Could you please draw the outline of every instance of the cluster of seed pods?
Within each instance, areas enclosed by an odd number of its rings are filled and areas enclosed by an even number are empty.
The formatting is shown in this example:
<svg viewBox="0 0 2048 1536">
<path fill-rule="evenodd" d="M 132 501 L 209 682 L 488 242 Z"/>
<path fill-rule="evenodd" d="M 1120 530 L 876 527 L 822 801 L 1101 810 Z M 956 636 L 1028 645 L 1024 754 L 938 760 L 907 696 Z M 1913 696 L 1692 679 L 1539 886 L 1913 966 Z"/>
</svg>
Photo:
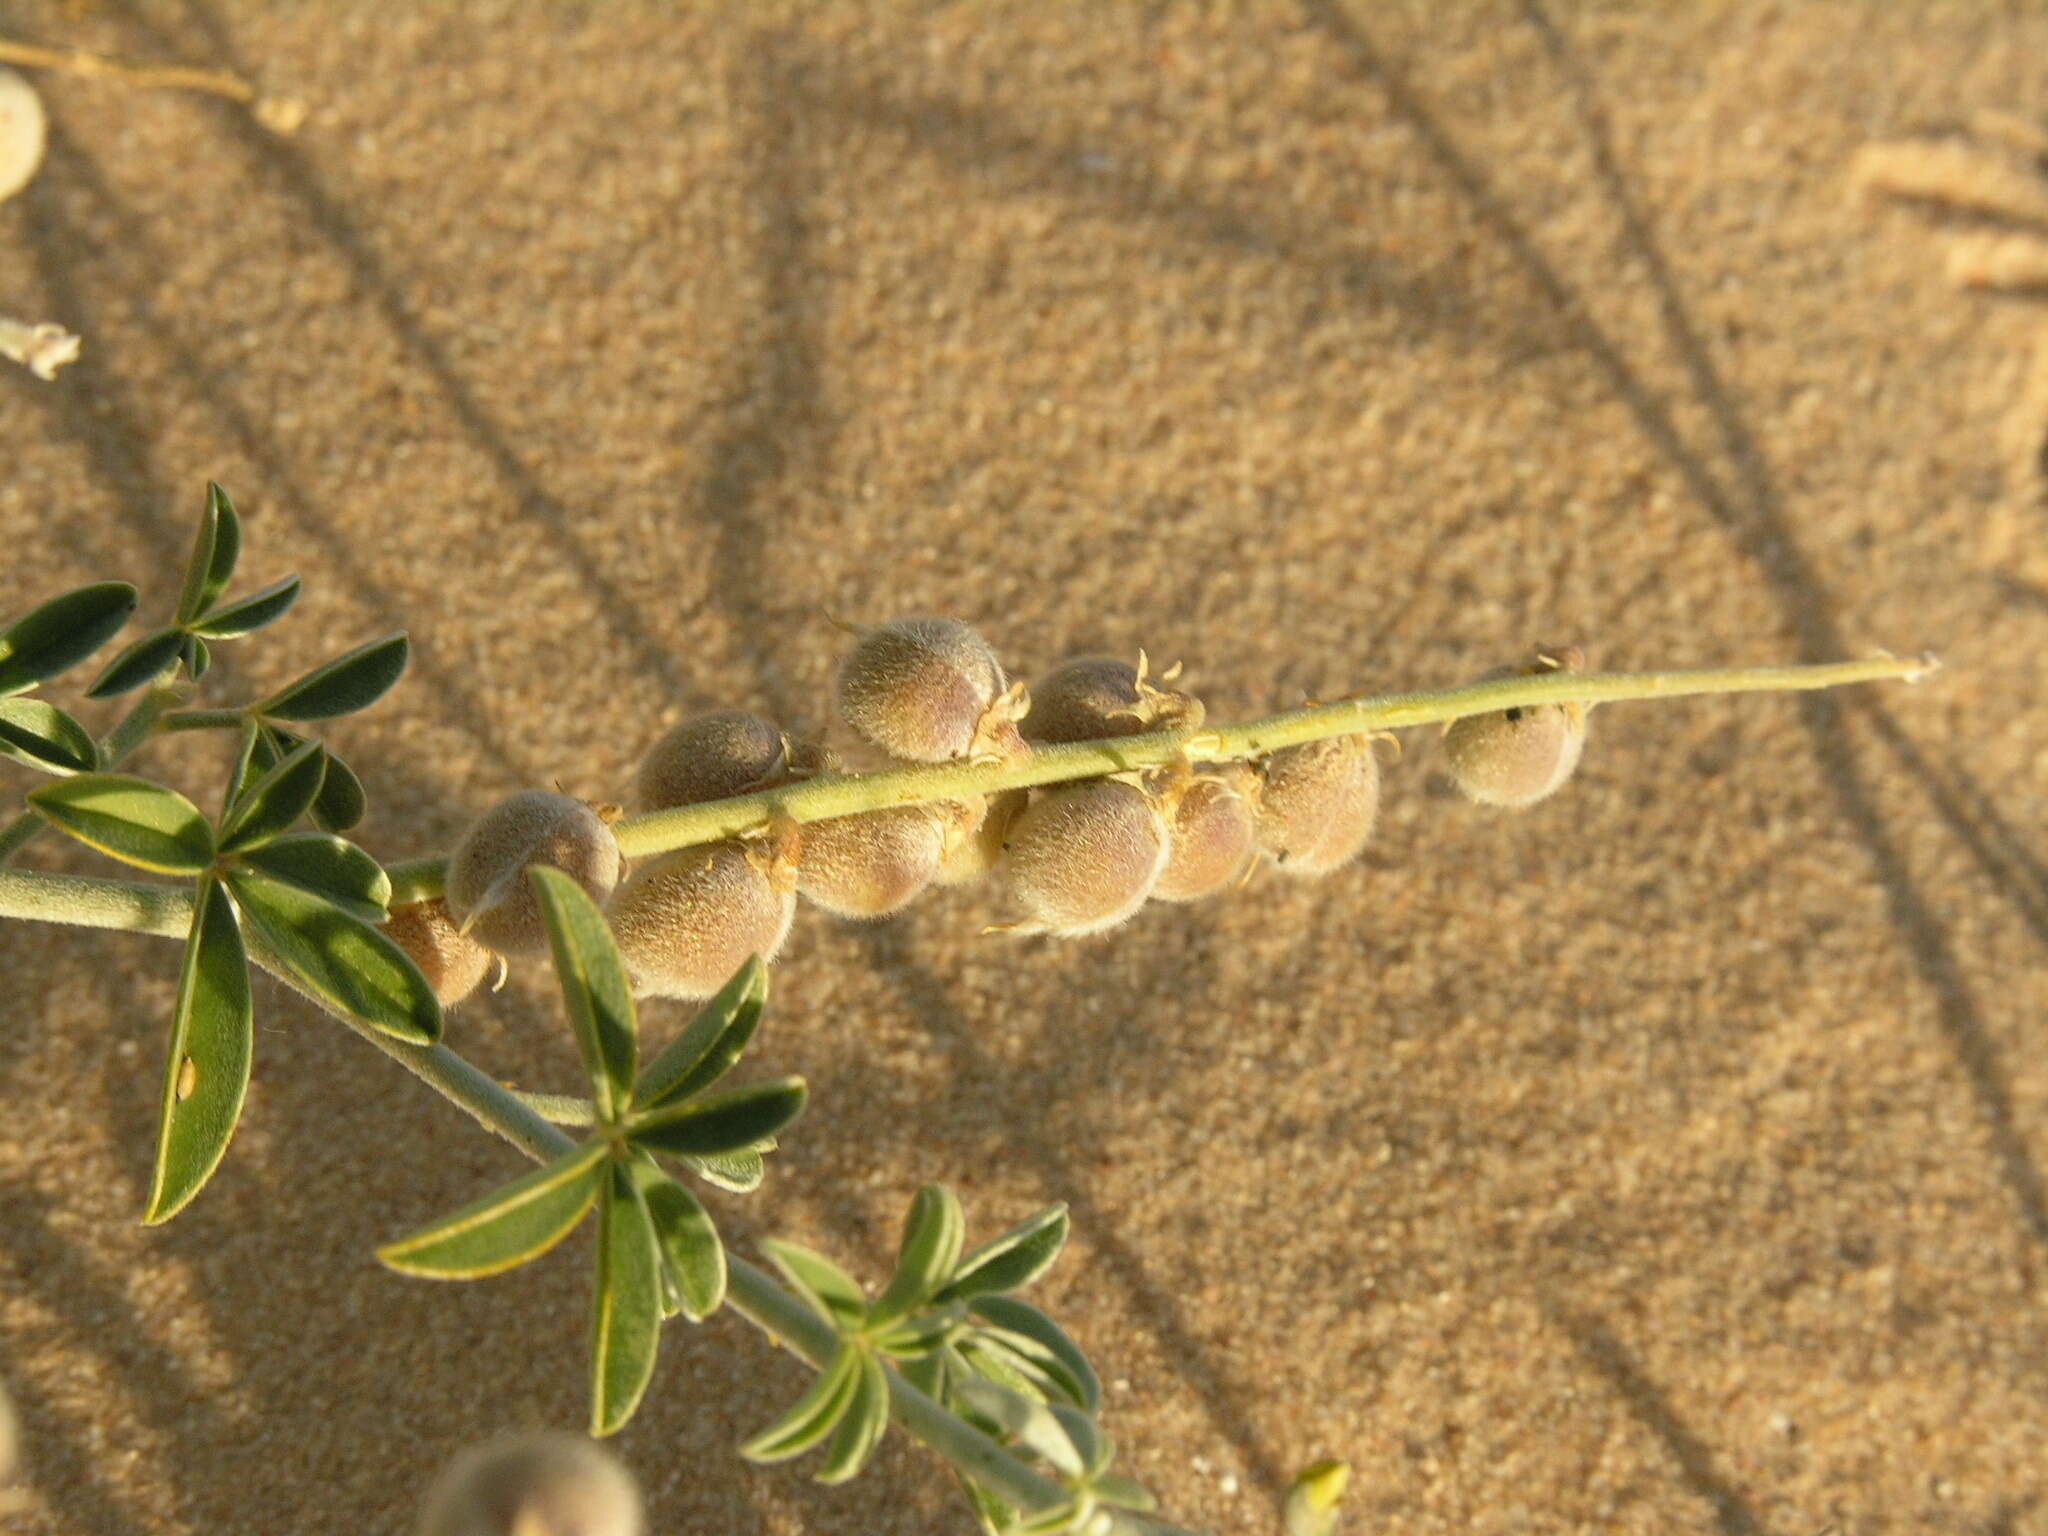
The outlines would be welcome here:
<svg viewBox="0 0 2048 1536">
<path fill-rule="evenodd" d="M 638 994 L 696 1000 L 711 995 L 752 954 L 772 959 L 787 937 L 800 897 L 840 917 L 869 921 L 898 911 L 929 887 L 997 877 L 1013 913 L 1003 932 L 1079 937 L 1121 925 L 1151 901 L 1193 902 L 1240 884 L 1262 863 L 1288 878 L 1323 877 L 1356 857 L 1370 837 L 1380 808 L 1380 773 L 1373 738 L 1355 734 L 1314 740 L 1245 762 L 1191 763 L 953 800 L 922 802 L 798 824 L 783 817 L 761 835 L 664 852 L 626 874 L 605 814 L 563 794 L 528 791 L 500 803 L 470 826 L 449 859 L 444 898 L 396 910 L 389 932 L 416 959 L 446 1005 L 475 987 L 496 957 L 544 954 L 547 938 L 525 870 L 540 862 L 568 871 L 605 910 Z M 773 789 L 825 771 L 1023 758 L 1039 747 L 1201 727 L 1203 703 L 1137 664 L 1098 655 L 1067 661 L 1027 689 L 1009 678 L 982 636 L 957 619 L 915 618 L 861 631 L 839 668 L 834 694 L 840 739 L 831 745 L 794 742 L 771 721 L 725 708 L 687 720 L 652 746 L 637 773 L 636 808 L 652 812 Z M 1461 793 L 1485 805 L 1525 807 L 1556 791 L 1576 768 L 1586 732 L 1583 706 L 1554 703 L 1462 718 L 1445 731 L 1443 764 Z M 1491 677 L 1577 668 L 1578 654 L 1561 650 Z"/>
</svg>

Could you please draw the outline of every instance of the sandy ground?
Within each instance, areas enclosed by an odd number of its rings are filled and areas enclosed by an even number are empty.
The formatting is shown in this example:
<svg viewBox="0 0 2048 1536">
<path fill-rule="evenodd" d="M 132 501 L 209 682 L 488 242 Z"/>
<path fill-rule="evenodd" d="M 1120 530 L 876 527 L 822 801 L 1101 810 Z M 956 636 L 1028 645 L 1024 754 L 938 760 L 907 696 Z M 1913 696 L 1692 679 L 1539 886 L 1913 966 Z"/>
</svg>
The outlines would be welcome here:
<svg viewBox="0 0 2048 1536">
<path fill-rule="evenodd" d="M 1448 799 L 1421 734 L 1390 773 L 1385 826 L 1360 866 L 1316 885 L 1277 881 L 1072 946 L 981 937 L 994 896 L 945 892 L 878 928 L 801 918 L 751 1070 L 808 1074 L 815 1104 L 757 1197 L 715 1201 L 729 1234 L 803 1237 L 878 1279 L 915 1186 L 952 1181 L 982 1235 L 1053 1199 L 1072 1202 L 1077 1236 L 1038 1294 L 1097 1359 L 1124 1461 L 1189 1525 L 1275 1532 L 1278 1489 L 1311 1458 L 1349 1458 L 1361 1532 L 2048 1533 L 2048 1160 L 2043 509 L 2000 445 L 2040 309 L 1955 294 L 1931 220 L 1848 196 L 1857 147 L 1984 108 L 2048 108 L 2048 18 L 2032 7 L 1845 5 L 1244 5 L 76 4 L 9 6 L 13 34 L 242 70 L 312 109 L 289 139 L 219 102 L 44 78 L 56 134 L 45 174 L 0 214 L 0 309 L 69 324 L 87 348 L 56 385 L 0 375 L 5 609 L 96 576 L 134 578 L 162 615 L 207 477 L 244 507 L 249 585 L 297 569 L 308 593 L 288 625 L 226 652 L 207 694 L 228 703 L 401 624 L 416 640 L 413 674 L 380 709 L 331 733 L 372 787 L 365 843 L 390 859 L 444 848 L 469 814 L 518 786 L 620 796 L 639 750 L 685 711 L 737 703 L 817 727 L 840 637 L 824 620 L 943 610 L 977 621 L 1022 676 L 1084 648 L 1174 656 L 1223 719 L 1355 689 L 1446 684 L 1565 640 L 1616 669 L 1935 649 L 1951 670 L 1918 690 L 1612 708 L 1570 793 L 1517 817 Z M 139 1227 L 176 950 L 156 940 L 9 926 L 0 936 L 0 1375 L 23 1406 L 33 1461 L 25 1533 L 400 1531 L 435 1466 L 492 1429 L 583 1421 L 587 1235 L 508 1278 L 442 1287 L 386 1273 L 371 1247 L 518 1170 L 519 1158 L 272 983 L 260 987 L 257 1081 L 224 1171 L 174 1225 Z M 617 1444 L 648 1487 L 658 1532 L 966 1532 L 940 1464 L 899 1438 L 845 1491 L 732 1453 L 799 1390 L 801 1372 L 731 1317 L 671 1331 L 648 1404 Z M 450 1041 L 508 1079 L 566 1089 L 575 1058 L 541 975 L 453 1016 Z M 196 789 L 219 773 L 219 744 L 192 741 L 151 760 Z"/>
</svg>

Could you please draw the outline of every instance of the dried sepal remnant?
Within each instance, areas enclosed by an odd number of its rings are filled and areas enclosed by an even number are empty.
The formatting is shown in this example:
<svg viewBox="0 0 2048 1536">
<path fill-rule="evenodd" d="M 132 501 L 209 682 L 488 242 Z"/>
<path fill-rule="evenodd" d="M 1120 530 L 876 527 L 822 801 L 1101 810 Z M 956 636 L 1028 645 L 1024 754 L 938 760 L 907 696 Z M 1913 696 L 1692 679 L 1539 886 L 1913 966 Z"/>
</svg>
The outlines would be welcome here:
<svg viewBox="0 0 2048 1536">
<path fill-rule="evenodd" d="M 583 1437 L 559 1432 L 536 1432 L 509 1436 L 470 1449 L 453 1459 L 429 1492 L 417 1528 L 418 1536 L 644 1536 L 646 1527 L 640 1494 L 630 1474 L 615 1457 Z"/>
<path fill-rule="evenodd" d="M 750 956 L 772 961 L 786 937 L 795 911 L 794 872 L 780 851 L 764 844 L 730 841 L 675 850 L 640 865 L 617 891 L 606 914 L 637 995 L 697 1000 L 713 996 Z"/>
<path fill-rule="evenodd" d="M 5 202 L 27 186 L 42 165 L 47 143 L 47 117 L 39 94 L 20 72 L 0 65 L 0 202 Z"/>
<path fill-rule="evenodd" d="M 1306 877 L 1326 875 L 1356 857 L 1369 839 L 1376 822 L 1380 797 L 1380 773 L 1372 737 L 1354 735 L 1328 738 L 1275 751 L 1257 765 L 1255 821 L 1258 849 L 1282 873 Z"/>
<path fill-rule="evenodd" d="M 1528 706 L 1461 718 L 1447 726 L 1443 742 L 1444 765 L 1460 792 L 1480 804 L 1520 809 L 1538 802 L 1559 789 L 1577 768 L 1586 736 L 1586 708 L 1577 702 Z M 1541 653 L 1531 665 L 1491 675 L 1495 676 L 1536 675 L 1554 670 L 1579 670 L 1582 663 L 1576 651 Z"/>
<path fill-rule="evenodd" d="M 693 717 L 674 728 L 652 747 L 640 765 L 637 782 L 638 801 L 645 811 L 662 810 L 736 796 L 782 785 L 796 776 L 790 741 L 773 723 L 741 709 L 722 709 Z"/>
<path fill-rule="evenodd" d="M 859 919 L 879 918 L 904 908 L 931 883 L 950 845 L 958 841 L 971 818 L 979 820 L 979 812 L 960 802 L 938 801 L 816 821 L 803 825 L 796 885 L 799 894 L 838 916 Z"/>
<path fill-rule="evenodd" d="M 384 928 L 385 934 L 416 964 L 444 1009 L 455 1005 L 473 993 L 489 972 L 494 960 L 492 952 L 470 935 L 464 934 L 441 897 L 393 907 Z"/>
<path fill-rule="evenodd" d="M 966 811 L 932 880 L 936 886 L 958 886 L 974 883 L 994 873 L 1001 859 L 1010 827 L 1029 802 L 1029 790 L 1010 789 L 963 803 Z"/>
<path fill-rule="evenodd" d="M 1169 858 L 1152 893 L 1154 899 L 1175 902 L 1194 902 L 1221 891 L 1243 877 L 1257 853 L 1255 818 L 1249 796 L 1251 773 L 1241 765 L 1231 765 L 1221 772 L 1194 777 L 1168 790 L 1170 846 Z"/>
<path fill-rule="evenodd" d="M 547 930 L 526 869 L 540 863 L 560 869 L 575 879 L 594 900 L 602 904 L 618 881 L 621 861 L 618 846 L 605 818 L 586 803 L 552 791 L 523 791 L 500 802 L 469 827 L 450 856 L 443 888 L 447 904 L 459 927 L 495 953 L 510 958 L 535 958 L 548 952 Z"/>
<path fill-rule="evenodd" d="M 1148 663 L 1142 651 L 1136 665 L 1111 656 L 1087 656 L 1068 660 L 1031 685 L 1029 712 L 1019 726 L 1026 741 L 1058 744 L 1142 734 L 1158 730 L 1195 728 L 1203 722 L 1204 710 L 1199 700 L 1184 692 L 1161 686 L 1148 675 Z M 1169 669 L 1168 682 L 1177 669 Z"/>
<path fill-rule="evenodd" d="M 1035 796 L 1010 829 L 1003 864 L 1007 892 L 1022 917 L 1009 931 L 1079 936 L 1105 931 L 1130 918 L 1152 894 L 1171 851 L 1168 829 L 1153 798 L 1142 787 L 1117 779 L 1098 779 L 1056 786 Z"/>
<path fill-rule="evenodd" d="M 842 661 L 835 686 L 839 717 L 864 743 L 902 761 L 932 763 L 1010 755 L 1023 749 L 1015 723 L 1029 705 L 1023 688 L 1009 684 L 1000 664 L 984 639 L 967 624 L 950 618 L 920 617 L 861 630 L 853 648 Z"/>
</svg>

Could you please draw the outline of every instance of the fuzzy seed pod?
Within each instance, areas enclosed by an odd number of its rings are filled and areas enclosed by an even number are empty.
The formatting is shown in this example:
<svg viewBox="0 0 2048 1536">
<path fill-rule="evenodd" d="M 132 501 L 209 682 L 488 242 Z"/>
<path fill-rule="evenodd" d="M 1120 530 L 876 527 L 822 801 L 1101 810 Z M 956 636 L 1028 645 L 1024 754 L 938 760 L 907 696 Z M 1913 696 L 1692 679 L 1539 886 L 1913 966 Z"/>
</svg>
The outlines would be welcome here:
<svg viewBox="0 0 2048 1536">
<path fill-rule="evenodd" d="M 1197 777 L 1180 791 L 1170 819 L 1171 852 L 1152 895 L 1156 899 L 1177 902 L 1196 901 L 1220 890 L 1241 876 L 1257 853 L 1253 808 L 1240 790 L 1240 779 L 1249 780 L 1249 771 L 1239 767 L 1237 775 Z"/>
<path fill-rule="evenodd" d="M 675 850 L 641 865 L 617 892 L 606 914 L 637 995 L 701 1000 L 714 994 L 751 955 L 771 961 L 787 935 L 796 906 L 790 868 L 765 848 L 730 841 Z"/>
<path fill-rule="evenodd" d="M 1113 928 L 1134 914 L 1153 891 L 1169 855 L 1170 841 L 1164 821 L 1145 790 L 1111 778 L 1059 785 L 1033 800 L 1012 826 L 1004 858 L 1007 890 L 1025 918 L 1013 931 L 1079 936 Z"/>
<path fill-rule="evenodd" d="M 977 632 L 960 621 L 942 618 L 912 618 L 865 630 L 841 664 L 836 685 L 839 716 L 864 742 L 903 761 L 934 763 L 1022 750 L 1015 723 L 1027 705 L 1022 687 L 1010 687 L 994 654 Z"/>
<path fill-rule="evenodd" d="M 1135 735 L 1163 729 L 1199 726 L 1205 716 L 1202 704 L 1190 695 L 1158 687 L 1147 676 L 1143 653 L 1137 666 L 1109 656 L 1090 656 L 1067 661 L 1031 686 L 1030 711 L 1020 725 L 1021 734 L 1030 742 L 1053 744 Z"/>
<path fill-rule="evenodd" d="M 1357 856 L 1372 832 L 1378 809 L 1380 781 L 1378 763 L 1370 737 L 1345 735 L 1278 750 L 1263 760 L 1257 793 L 1256 828 L 1258 847 L 1283 873 L 1310 877 L 1327 874 Z"/>
<path fill-rule="evenodd" d="M 1586 706 L 1576 702 L 1521 707 L 1458 719 L 1447 727 L 1442 744 L 1445 767 L 1460 792 L 1478 803 L 1508 808 L 1525 808 L 1555 792 L 1574 773 L 1583 751 L 1586 729 Z M 1488 679 L 1578 671 L 1584 667 L 1583 655 L 1577 648 L 1539 651 L 1531 664 L 1489 672 Z"/>
<path fill-rule="evenodd" d="M 1011 789 L 962 803 L 966 812 L 932 881 L 939 886 L 968 885 L 990 875 L 998 867 L 1010 829 L 1029 801 L 1028 789 Z"/>
<path fill-rule="evenodd" d="M 442 897 L 393 907 L 384 928 L 385 935 L 410 957 L 419 968 L 444 1009 L 456 1005 L 477 988 L 494 963 L 490 950 L 472 937 L 461 932 Z"/>
<path fill-rule="evenodd" d="M 561 1431 L 508 1436 L 468 1450 L 454 1459 L 437 1480 L 426 1499 L 418 1527 L 419 1536 L 643 1536 L 646 1528 L 640 1496 L 632 1476 L 614 1456 L 584 1438 Z"/>
<path fill-rule="evenodd" d="M 497 954 L 517 958 L 546 954 L 549 943 L 537 896 L 525 875 L 529 866 L 548 864 L 569 873 L 600 904 L 619 879 L 620 852 L 608 825 L 587 805 L 562 794 L 527 790 L 503 800 L 470 826 L 450 857 L 443 889 L 449 912 L 468 933 Z"/>
<path fill-rule="evenodd" d="M 637 783 L 638 802 L 645 811 L 661 810 L 749 793 L 784 783 L 792 776 L 790 745 L 783 733 L 768 721 L 741 709 L 722 709 L 691 718 L 670 731 L 649 752 L 640 766 Z"/>
<path fill-rule="evenodd" d="M 883 917 L 904 907 L 928 886 L 950 844 L 958 839 L 972 811 L 964 803 L 941 801 L 886 809 L 811 822 L 801 828 L 800 860 L 796 875 L 797 893 L 839 916 L 858 919 Z"/>
<path fill-rule="evenodd" d="M 0 203 L 24 189 L 36 174 L 44 158 L 47 136 L 47 119 L 41 99 L 27 79 L 16 70 L 0 67 Z"/>
</svg>

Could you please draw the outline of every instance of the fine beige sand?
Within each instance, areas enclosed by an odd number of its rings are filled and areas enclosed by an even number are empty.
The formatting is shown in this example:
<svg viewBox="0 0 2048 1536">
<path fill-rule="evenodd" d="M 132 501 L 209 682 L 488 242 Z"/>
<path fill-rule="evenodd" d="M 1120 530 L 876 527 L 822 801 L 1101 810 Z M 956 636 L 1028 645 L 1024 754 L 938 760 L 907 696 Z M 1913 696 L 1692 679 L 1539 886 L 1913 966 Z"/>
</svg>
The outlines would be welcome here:
<svg viewBox="0 0 2048 1536">
<path fill-rule="evenodd" d="M 1349 1459 L 1356 1532 L 2048 1533 L 2048 830 L 2048 552 L 2022 421 L 2040 301 L 1951 287 L 1941 214 L 1853 195 L 1857 151 L 1994 111 L 2048 114 L 2048 15 L 2026 5 L 1297 3 L 236 5 L 47 1 L 0 15 L 5 34 L 239 71 L 310 109 L 286 138 L 226 102 L 41 74 L 53 131 L 43 175 L 0 212 L 0 311 L 77 330 L 85 352 L 54 384 L 0 372 L 0 609 L 117 575 L 161 618 L 209 476 L 232 488 L 247 518 L 243 589 L 296 569 L 308 592 L 287 624 L 226 648 L 205 696 L 229 704 L 401 625 L 416 662 L 387 703 L 329 733 L 372 789 L 364 843 L 392 860 L 441 849 L 490 800 L 527 785 L 621 798 L 641 750 L 686 711 L 733 703 L 817 729 L 845 619 L 944 611 L 974 620 L 1025 678 L 1082 649 L 1178 657 L 1217 718 L 1240 719 L 1318 695 L 1456 683 L 1547 641 L 1619 670 L 1935 650 L 1949 670 L 1920 687 L 1603 709 L 1576 783 L 1526 815 L 1492 814 L 1447 796 L 1425 731 L 1389 769 L 1384 826 L 1359 865 L 1313 885 L 1275 879 L 1074 945 L 983 936 L 995 894 L 946 891 L 873 928 L 802 914 L 747 1073 L 804 1072 L 815 1098 L 754 1198 L 713 1197 L 729 1237 L 797 1236 L 879 1280 L 916 1185 L 951 1182 L 978 1236 L 1065 1199 L 1076 1237 L 1037 1294 L 1098 1362 L 1123 1463 L 1187 1526 L 1276 1533 L 1279 1490 L 1309 1460 Z M 445 1459 L 502 1427 L 583 1423 L 589 1233 L 494 1281 L 439 1286 L 387 1273 L 372 1247 L 518 1172 L 521 1159 L 275 983 L 260 982 L 256 1084 L 223 1171 L 173 1225 L 139 1227 L 177 950 L 159 939 L 0 927 L 0 1377 L 21 1406 L 30 1473 L 11 1531 L 105 1535 L 401 1532 Z M 733 1453 L 801 1390 L 799 1367 L 726 1316 L 670 1329 L 647 1405 L 619 1439 L 662 1532 L 968 1532 L 941 1463 L 897 1434 L 849 1489 Z M 544 973 L 454 1013 L 449 1041 L 507 1080 L 566 1090 L 576 1059 Z M 210 795 L 224 744 L 183 738 L 148 761 Z M 28 865 L 105 869 L 45 838 Z"/>
</svg>

